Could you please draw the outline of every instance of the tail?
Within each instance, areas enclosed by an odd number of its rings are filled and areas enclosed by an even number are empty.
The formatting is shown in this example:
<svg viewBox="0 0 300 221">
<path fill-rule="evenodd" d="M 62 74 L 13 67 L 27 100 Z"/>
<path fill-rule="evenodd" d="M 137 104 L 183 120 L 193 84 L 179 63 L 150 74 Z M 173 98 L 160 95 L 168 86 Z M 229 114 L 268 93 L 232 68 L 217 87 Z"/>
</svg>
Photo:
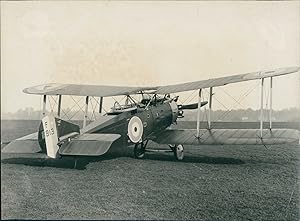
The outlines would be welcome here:
<svg viewBox="0 0 300 221">
<path fill-rule="evenodd" d="M 39 142 L 41 145 L 44 144 L 46 148 L 47 155 L 52 158 L 56 158 L 60 156 L 59 155 L 58 152 L 60 143 L 69 138 L 79 134 L 80 130 L 79 126 L 52 116 L 48 115 L 42 119 L 42 130 L 40 130 L 41 136 L 39 136 Z M 42 146 L 40 148 L 44 149 Z"/>
</svg>

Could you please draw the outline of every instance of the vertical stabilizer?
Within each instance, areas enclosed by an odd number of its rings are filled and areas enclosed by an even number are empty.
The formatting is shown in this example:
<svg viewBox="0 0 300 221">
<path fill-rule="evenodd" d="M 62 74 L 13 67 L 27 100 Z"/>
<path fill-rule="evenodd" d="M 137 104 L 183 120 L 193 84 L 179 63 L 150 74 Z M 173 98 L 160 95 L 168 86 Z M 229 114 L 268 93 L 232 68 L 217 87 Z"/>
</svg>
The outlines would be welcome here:
<svg viewBox="0 0 300 221">
<path fill-rule="evenodd" d="M 44 130 L 45 139 L 46 145 L 47 155 L 52 158 L 57 158 L 58 154 L 59 147 L 58 144 L 58 138 L 56 122 L 54 117 L 52 116 L 45 116 L 42 120 L 42 122 Z"/>
</svg>

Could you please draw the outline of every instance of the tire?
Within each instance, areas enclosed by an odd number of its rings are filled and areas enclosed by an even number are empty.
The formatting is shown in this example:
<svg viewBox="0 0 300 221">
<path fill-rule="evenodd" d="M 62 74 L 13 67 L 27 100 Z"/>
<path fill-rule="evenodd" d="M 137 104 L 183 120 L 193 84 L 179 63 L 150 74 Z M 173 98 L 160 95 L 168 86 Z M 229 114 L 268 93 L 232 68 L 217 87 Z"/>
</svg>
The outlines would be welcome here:
<svg viewBox="0 0 300 221">
<path fill-rule="evenodd" d="M 135 143 L 134 152 L 134 157 L 137 159 L 143 159 L 145 155 L 145 147 L 143 143 L 137 143 L 136 145 Z"/>
<path fill-rule="evenodd" d="M 179 161 L 183 160 L 184 156 L 184 146 L 181 144 L 179 144 L 175 146 L 174 153 L 175 159 Z"/>
</svg>

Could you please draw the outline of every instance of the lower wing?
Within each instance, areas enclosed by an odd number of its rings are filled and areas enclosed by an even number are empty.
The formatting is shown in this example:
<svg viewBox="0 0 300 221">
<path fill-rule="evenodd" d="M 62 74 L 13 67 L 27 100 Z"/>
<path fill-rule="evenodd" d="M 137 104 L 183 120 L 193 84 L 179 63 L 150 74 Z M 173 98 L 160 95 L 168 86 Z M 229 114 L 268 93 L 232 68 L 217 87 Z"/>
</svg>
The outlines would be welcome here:
<svg viewBox="0 0 300 221">
<path fill-rule="evenodd" d="M 152 140 L 160 144 L 176 144 L 199 145 L 256 145 L 260 144 L 265 145 L 290 143 L 299 142 L 299 131 L 291 129 L 264 129 L 261 137 L 260 129 L 210 129 L 212 130 L 205 129 L 201 129 L 199 138 L 196 137 L 197 130 L 193 129 L 167 129 L 154 139 Z"/>
</svg>

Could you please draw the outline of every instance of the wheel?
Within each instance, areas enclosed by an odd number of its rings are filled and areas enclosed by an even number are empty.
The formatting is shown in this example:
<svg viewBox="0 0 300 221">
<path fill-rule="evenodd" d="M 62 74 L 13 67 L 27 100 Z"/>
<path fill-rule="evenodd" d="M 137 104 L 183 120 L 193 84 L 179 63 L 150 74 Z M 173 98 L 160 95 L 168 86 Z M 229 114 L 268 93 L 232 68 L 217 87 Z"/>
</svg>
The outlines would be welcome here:
<svg viewBox="0 0 300 221">
<path fill-rule="evenodd" d="M 142 143 L 144 142 L 135 144 L 134 151 L 134 157 L 138 159 L 140 159 L 144 158 L 145 154 L 145 145 Z"/>
<path fill-rule="evenodd" d="M 178 160 L 180 161 L 183 160 L 184 156 L 184 148 L 182 144 L 179 144 L 175 146 L 174 155 L 177 161 Z"/>
</svg>

